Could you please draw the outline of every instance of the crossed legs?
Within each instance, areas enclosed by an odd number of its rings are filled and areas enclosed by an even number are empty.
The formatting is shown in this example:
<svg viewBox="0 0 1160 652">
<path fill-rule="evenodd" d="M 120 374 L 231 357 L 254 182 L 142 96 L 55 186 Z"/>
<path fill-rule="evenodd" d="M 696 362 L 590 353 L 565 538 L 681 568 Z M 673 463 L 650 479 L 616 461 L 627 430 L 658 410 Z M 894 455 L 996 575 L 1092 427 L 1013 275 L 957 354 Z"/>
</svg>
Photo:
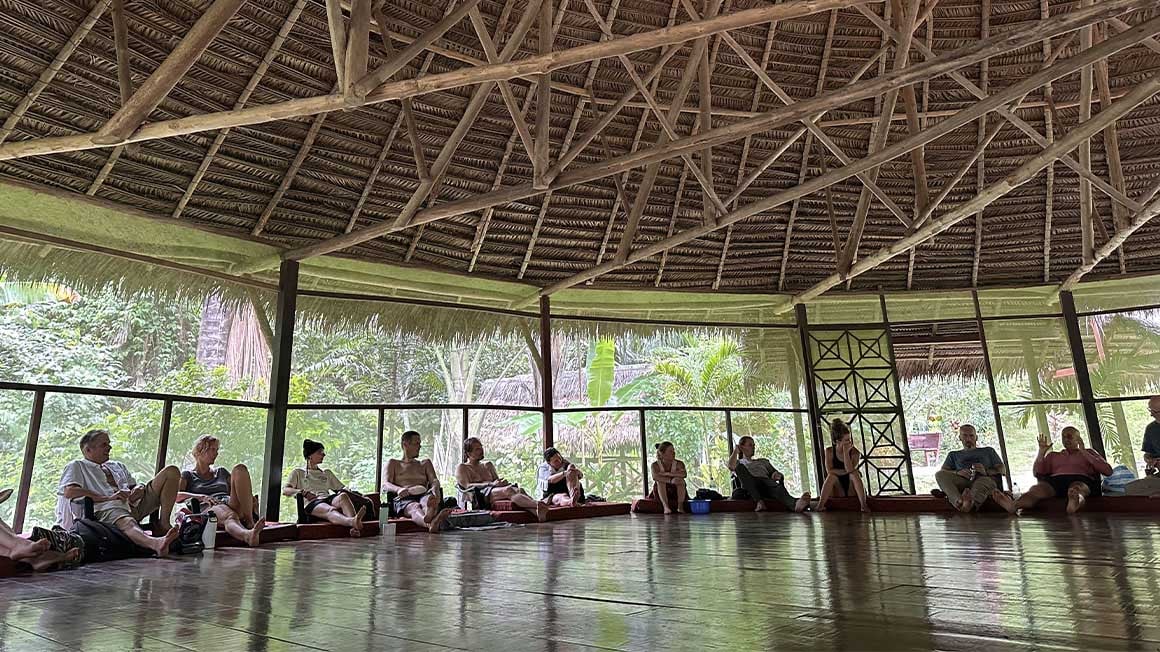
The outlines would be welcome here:
<svg viewBox="0 0 1160 652">
<path fill-rule="evenodd" d="M 536 515 L 538 521 L 543 522 L 547 520 L 548 512 L 548 505 L 542 502 L 535 500 L 526 494 L 521 488 L 510 486 L 492 488 L 490 496 L 492 501 L 499 500 L 509 500 L 518 507 Z"/>
<path fill-rule="evenodd" d="M 1015 500 L 999 491 L 995 491 L 991 496 L 996 502 L 1010 513 L 1015 514 L 1021 510 L 1031 508 L 1044 499 L 1054 497 L 1056 493 L 1055 488 L 1047 482 L 1039 482 L 1022 495 L 1019 499 Z M 1083 481 L 1073 481 L 1067 488 L 1067 514 L 1074 514 L 1081 510 L 1090 494 L 1090 488 Z"/>
<path fill-rule="evenodd" d="M 418 502 L 407 504 L 402 515 L 418 525 L 427 529 L 431 533 L 436 533 L 440 531 L 453 510 L 449 508 L 439 509 L 441 501 L 441 492 L 437 489 L 424 494 Z"/>
</svg>

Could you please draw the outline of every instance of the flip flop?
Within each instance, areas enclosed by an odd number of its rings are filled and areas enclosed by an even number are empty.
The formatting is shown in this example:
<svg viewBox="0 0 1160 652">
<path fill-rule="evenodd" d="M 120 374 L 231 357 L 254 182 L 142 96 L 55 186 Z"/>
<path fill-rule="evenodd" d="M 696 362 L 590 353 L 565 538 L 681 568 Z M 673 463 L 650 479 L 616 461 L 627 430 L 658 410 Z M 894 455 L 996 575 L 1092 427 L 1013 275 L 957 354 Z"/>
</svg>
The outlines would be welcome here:
<svg viewBox="0 0 1160 652">
<path fill-rule="evenodd" d="M 13 489 L 9 488 L 9 489 L 0 490 L 0 504 L 2 504 L 10 498 L 13 493 Z"/>
</svg>

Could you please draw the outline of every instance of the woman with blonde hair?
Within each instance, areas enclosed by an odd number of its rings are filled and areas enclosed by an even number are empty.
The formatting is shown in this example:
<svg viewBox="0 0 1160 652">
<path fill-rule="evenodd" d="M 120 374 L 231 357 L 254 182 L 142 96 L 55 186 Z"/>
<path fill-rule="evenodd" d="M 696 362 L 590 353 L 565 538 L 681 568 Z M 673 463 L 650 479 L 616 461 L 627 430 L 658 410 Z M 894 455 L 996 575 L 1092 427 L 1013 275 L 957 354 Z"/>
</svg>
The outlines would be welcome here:
<svg viewBox="0 0 1160 652">
<path fill-rule="evenodd" d="M 213 512 L 228 534 L 251 547 L 259 545 L 260 535 L 265 526 L 265 521 L 255 516 L 255 501 L 249 469 L 243 464 L 237 464 L 230 471 L 220 466 L 214 467 L 220 448 L 220 440 L 209 434 L 196 438 L 191 451 L 193 467 L 181 473 L 177 497 L 178 502 L 196 498 L 204 508 L 208 507 Z"/>
<path fill-rule="evenodd" d="M 824 456 L 826 475 L 816 511 L 825 511 L 828 500 L 831 496 L 845 497 L 851 495 L 851 489 L 858 499 L 863 513 L 869 511 L 864 484 L 857 469 L 861 454 L 854 444 L 850 427 L 840 418 L 834 418 L 831 423 L 832 446 L 826 448 Z"/>
<path fill-rule="evenodd" d="M 676 458 L 674 445 L 668 440 L 655 445 L 657 459 L 651 464 L 651 472 L 653 480 L 653 487 L 649 497 L 657 500 L 661 503 L 664 514 L 672 514 L 674 510 L 679 513 L 684 513 L 684 506 L 687 499 L 687 487 L 686 483 L 687 471 L 684 463 Z"/>
</svg>

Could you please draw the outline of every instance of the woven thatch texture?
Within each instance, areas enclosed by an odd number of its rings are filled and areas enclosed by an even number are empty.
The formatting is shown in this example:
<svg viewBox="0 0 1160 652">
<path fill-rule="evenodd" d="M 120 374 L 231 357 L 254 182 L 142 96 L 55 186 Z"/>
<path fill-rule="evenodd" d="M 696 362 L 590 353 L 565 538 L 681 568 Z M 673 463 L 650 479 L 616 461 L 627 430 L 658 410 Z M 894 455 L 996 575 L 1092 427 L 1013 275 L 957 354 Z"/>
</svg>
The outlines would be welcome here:
<svg viewBox="0 0 1160 652">
<path fill-rule="evenodd" d="M 614 215 L 615 185 L 608 178 L 495 208 L 485 232 L 477 212 L 394 233 L 346 251 L 361 258 L 548 285 L 614 255 L 624 226 L 624 206 Z M 942 288 L 1059 282 L 1080 263 L 1079 176 L 1058 163 L 1054 171 L 1052 224 L 1046 224 L 1047 187 L 1045 174 L 916 250 L 912 271 L 905 255 L 853 280 L 849 289 Z M 312 147 L 262 233 L 261 240 L 284 247 L 312 243 L 344 232 L 385 143 L 391 142 L 355 227 L 394 219 L 419 182 L 405 129 L 396 130 L 398 102 L 327 114 Z M 790 204 L 743 221 L 729 231 L 721 230 L 599 278 L 598 286 L 769 292 L 804 288 L 833 271 L 834 254 L 824 194 L 801 200 L 786 261 L 782 261 Z M 98 197 L 157 216 L 172 215 L 216 133 L 208 132 L 139 144 L 123 150 L 98 189 L 93 183 L 115 150 L 107 149 L 26 158 L 0 163 L 0 176 Z M 255 226 L 308 134 L 313 117 L 232 129 L 181 216 L 189 222 L 243 236 Z M 149 119 L 154 121 L 230 109 L 295 4 L 288 0 L 249 0 Z M 112 22 L 105 14 L 18 124 L 11 141 L 97 130 L 120 106 Z M 0 0 L 0 117 L 8 117 L 93 5 L 91 0 Z M 490 191 L 506 149 L 511 149 L 502 184 L 527 183 L 533 171 L 496 90 L 452 160 L 436 203 Z M 324 4 L 310 0 L 247 104 L 256 105 L 326 94 L 336 83 Z M 731 32 L 755 60 L 770 43 L 768 74 L 796 100 L 814 95 L 831 17 L 823 13 Z M 126 8 L 133 81 L 140 86 L 211 3 L 207 0 L 127 0 Z M 701 222 L 702 193 L 675 158 L 662 165 L 635 240 L 638 246 Z M 712 103 L 716 127 L 780 104 L 736 54 L 713 39 Z M 1126 192 L 1136 198 L 1160 173 L 1160 103 L 1153 99 L 1117 123 Z M 881 32 L 852 8 L 837 13 L 823 93 L 840 89 L 885 40 Z M 942 53 L 979 39 L 984 23 L 979 0 L 942 0 L 916 37 Z M 637 98 L 578 159 L 577 166 L 614 156 L 655 143 L 662 128 Z M 713 180 L 721 196 L 797 128 L 789 124 L 713 149 Z M 415 114 L 427 160 L 432 162 L 467 104 L 470 87 L 415 97 Z M 403 78 L 458 69 L 487 57 L 466 19 L 435 42 L 439 55 L 419 57 L 398 75 Z M 550 123 L 552 157 L 559 154 L 576 112 L 590 67 L 586 63 L 554 72 Z M 863 99 L 831 112 L 821 122 L 827 134 L 852 157 L 864 156 L 879 102 Z M 1133 235 L 1119 253 L 1096 268 L 1092 278 L 1160 271 L 1160 226 L 1150 225 Z M 925 160 L 933 195 L 977 144 L 978 128 L 972 123 L 925 147 Z M 979 65 L 962 69 L 964 76 L 995 91 L 1037 71 L 1045 54 L 1038 45 L 990 59 L 985 83 Z M 440 20 L 445 3 L 389 0 L 381 6 L 390 30 L 411 40 Z M 975 100 L 952 79 L 939 77 L 916 87 L 921 119 L 927 126 Z M 1135 46 L 1109 59 L 1109 87 L 1114 99 L 1160 68 L 1160 54 Z M 986 152 L 984 180 L 995 181 L 1039 149 L 1026 135 L 1007 125 Z M 619 0 L 612 27 L 619 36 L 662 27 L 676 6 L 668 0 Z M 800 139 L 741 196 L 742 204 L 795 185 L 802 166 L 805 139 Z M 561 17 L 555 50 L 599 41 L 600 32 L 582 2 L 572 1 Z M 992 35 L 1041 19 L 1041 2 L 994 0 L 985 21 Z M 908 158 L 884 165 L 877 182 L 904 211 L 914 211 L 914 175 Z M 607 58 L 597 65 L 591 89 L 600 111 L 632 85 L 620 63 Z M 1054 82 L 1054 131 L 1060 135 L 1078 121 L 1079 74 Z M 880 202 L 874 201 L 860 252 L 866 253 L 904 234 L 905 228 Z M 485 0 L 478 5 L 489 28 L 507 34 L 528 3 Z M 832 188 L 839 236 L 849 231 L 861 184 L 851 179 Z M 687 42 L 665 66 L 655 95 L 663 105 L 671 100 L 694 47 Z M 843 164 L 815 141 L 804 169 L 808 178 Z M 1097 246 L 1114 230 L 1111 200 L 1096 191 Z M 1046 132 L 1043 96 L 1036 92 L 1017 113 Z M 683 135 L 693 130 L 699 98 L 695 83 L 675 128 Z M 949 207 L 975 194 L 978 176 L 973 169 L 943 204 Z M 1105 142 L 1098 136 L 1092 144 L 1092 172 L 1109 179 Z M 651 50 L 629 55 L 643 76 L 659 52 Z M 1078 6 L 1077 0 L 1049 0 L 1047 13 L 1058 16 Z M 534 55 L 538 46 L 533 28 L 515 58 Z M 591 103 L 577 113 L 581 130 L 598 118 Z M 371 67 L 386 60 L 383 44 L 373 34 Z M 640 183 L 640 170 L 625 176 L 626 195 L 634 198 Z M 765 0 L 729 0 L 725 12 L 763 5 Z M 891 122 L 891 143 L 907 134 L 905 119 Z M 529 80 L 510 84 L 520 105 L 529 91 Z M 1134 25 L 1150 17 L 1138 11 L 1121 17 Z M 610 0 L 596 0 L 598 11 L 608 16 Z M 874 65 L 864 79 L 880 74 Z"/>
</svg>

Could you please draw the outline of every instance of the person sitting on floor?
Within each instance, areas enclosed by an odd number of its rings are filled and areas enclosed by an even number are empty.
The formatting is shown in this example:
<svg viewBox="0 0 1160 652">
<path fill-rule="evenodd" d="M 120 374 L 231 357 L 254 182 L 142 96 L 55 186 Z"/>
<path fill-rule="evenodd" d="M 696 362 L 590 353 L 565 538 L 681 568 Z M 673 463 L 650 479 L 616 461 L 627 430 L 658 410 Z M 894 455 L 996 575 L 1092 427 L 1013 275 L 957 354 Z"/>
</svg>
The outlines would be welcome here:
<svg viewBox="0 0 1160 652">
<path fill-rule="evenodd" d="M 580 469 L 564 458 L 555 447 L 550 447 L 543 452 L 544 462 L 538 467 L 537 478 L 538 488 L 543 499 L 551 505 L 567 507 L 580 505 L 586 501 L 581 481 L 584 476 Z"/>
<path fill-rule="evenodd" d="M 301 494 L 305 502 L 304 509 L 305 514 L 338 525 L 349 528 L 349 535 L 360 538 L 366 507 L 356 508 L 348 495 L 340 491 L 347 487 L 329 470 L 318 467 L 325 458 L 325 450 L 323 444 L 306 438 L 303 442 L 303 454 L 307 466 L 293 469 L 283 489 L 283 495 L 290 496 Z"/>
<path fill-rule="evenodd" d="M 439 508 L 443 498 L 440 482 L 430 459 L 420 460 L 421 436 L 417 431 L 405 431 L 401 439 L 404 458 L 388 460 L 383 486 L 384 493 L 394 492 L 393 509 L 397 515 L 408 519 L 432 533 L 440 532 L 453 510 Z"/>
<path fill-rule="evenodd" d="M 979 509 L 992 495 L 998 487 L 1005 469 L 999 454 L 991 447 L 977 447 L 978 438 L 976 428 L 970 424 L 964 424 L 959 427 L 959 438 L 962 444 L 962 450 L 949 452 L 940 470 L 936 472 L 935 479 L 939 489 L 932 491 L 935 496 L 945 498 L 960 512 L 968 512 Z"/>
<path fill-rule="evenodd" d="M 1148 404 L 1148 408 L 1153 420 L 1147 424 L 1143 438 L 1142 450 L 1144 454 L 1145 468 L 1145 477 L 1139 479 L 1129 483 L 1125 488 L 1125 494 L 1131 496 L 1151 496 L 1160 494 L 1160 395 L 1150 397 Z"/>
<path fill-rule="evenodd" d="M 548 516 L 548 505 L 529 497 L 524 490 L 517 485 L 500 478 L 492 462 L 484 462 L 485 452 L 480 439 L 476 437 L 470 437 L 464 441 L 465 462 L 459 464 L 456 470 L 456 479 L 460 490 L 471 496 L 473 509 L 491 509 L 494 502 L 506 500 L 536 516 L 538 521 L 545 522 Z"/>
<path fill-rule="evenodd" d="M 196 438 L 190 454 L 193 460 L 192 468 L 181 472 L 177 500 L 184 502 L 196 497 L 203 509 L 207 508 L 213 512 L 229 535 L 251 547 L 259 545 L 260 535 L 265 526 L 265 521 L 255 516 L 255 503 L 249 469 L 243 464 L 236 464 L 232 470 L 213 466 L 219 454 L 220 440 L 209 434 Z"/>
<path fill-rule="evenodd" d="M 858 470 L 858 465 L 861 455 L 860 451 L 855 447 L 849 426 L 841 418 L 835 418 L 831 424 L 832 446 L 825 449 L 826 477 L 817 506 L 817 511 L 825 511 L 830 496 L 845 497 L 851 495 L 851 488 L 858 499 L 862 512 L 870 512 L 863 481 Z"/>
<path fill-rule="evenodd" d="M 1100 496 L 1101 490 L 1100 476 L 1112 474 L 1112 468 L 1096 451 L 1085 448 L 1081 435 L 1076 427 L 1068 426 L 1061 431 L 1064 450 L 1059 452 L 1051 451 L 1052 442 L 1049 436 L 1041 435 L 1038 441 L 1039 449 L 1033 468 L 1034 474 L 1040 481 L 1017 500 L 997 490 L 992 495 L 993 499 L 1010 513 L 1017 513 L 1021 510 L 1033 507 L 1042 500 L 1053 496 L 1067 498 L 1067 514 L 1076 514 L 1084 505 L 1088 496 Z"/>
<path fill-rule="evenodd" d="M 171 517 L 180 479 L 178 467 L 170 465 L 164 468 L 146 484 L 138 484 L 123 463 L 110 461 L 111 443 L 108 431 L 101 429 L 87 431 L 78 443 L 84 458 L 68 463 L 64 468 L 58 488 L 56 511 L 57 523 L 66 530 L 71 528 L 76 515 L 76 502 L 87 497 L 93 501 L 95 519 L 120 529 L 134 544 L 152 551 L 159 557 L 167 556 L 171 545 L 178 535 L 178 531 L 171 526 Z M 156 526 L 162 536 L 149 536 L 139 525 L 140 519 L 160 509 L 160 519 Z"/>
<path fill-rule="evenodd" d="M 24 563 L 32 567 L 36 571 L 47 571 L 75 561 L 79 556 L 80 550 L 72 550 L 67 554 L 50 549 L 50 541 L 42 539 L 35 542 L 17 535 L 9 525 L 0 518 L 0 556 Z M 12 489 L 0 490 L 0 505 L 12 495 Z"/>
<path fill-rule="evenodd" d="M 743 436 L 738 441 L 727 461 L 728 469 L 733 472 L 741 487 L 733 492 L 733 498 L 748 498 L 756 501 L 755 511 L 759 512 L 767 509 L 765 499 L 774 499 L 788 510 L 801 513 L 809 507 L 811 498 L 808 492 L 803 493 L 801 497 L 796 499 L 790 495 L 784 485 L 784 477 L 766 458 L 754 458 L 755 450 L 755 440 L 749 436 Z"/>
<path fill-rule="evenodd" d="M 667 441 L 655 445 L 657 458 L 651 465 L 653 484 L 649 498 L 660 501 L 664 514 L 671 514 L 675 510 L 679 513 L 685 513 L 684 507 L 687 497 L 687 487 L 686 483 L 687 471 L 684 463 L 676 458 L 674 445 Z"/>
</svg>

